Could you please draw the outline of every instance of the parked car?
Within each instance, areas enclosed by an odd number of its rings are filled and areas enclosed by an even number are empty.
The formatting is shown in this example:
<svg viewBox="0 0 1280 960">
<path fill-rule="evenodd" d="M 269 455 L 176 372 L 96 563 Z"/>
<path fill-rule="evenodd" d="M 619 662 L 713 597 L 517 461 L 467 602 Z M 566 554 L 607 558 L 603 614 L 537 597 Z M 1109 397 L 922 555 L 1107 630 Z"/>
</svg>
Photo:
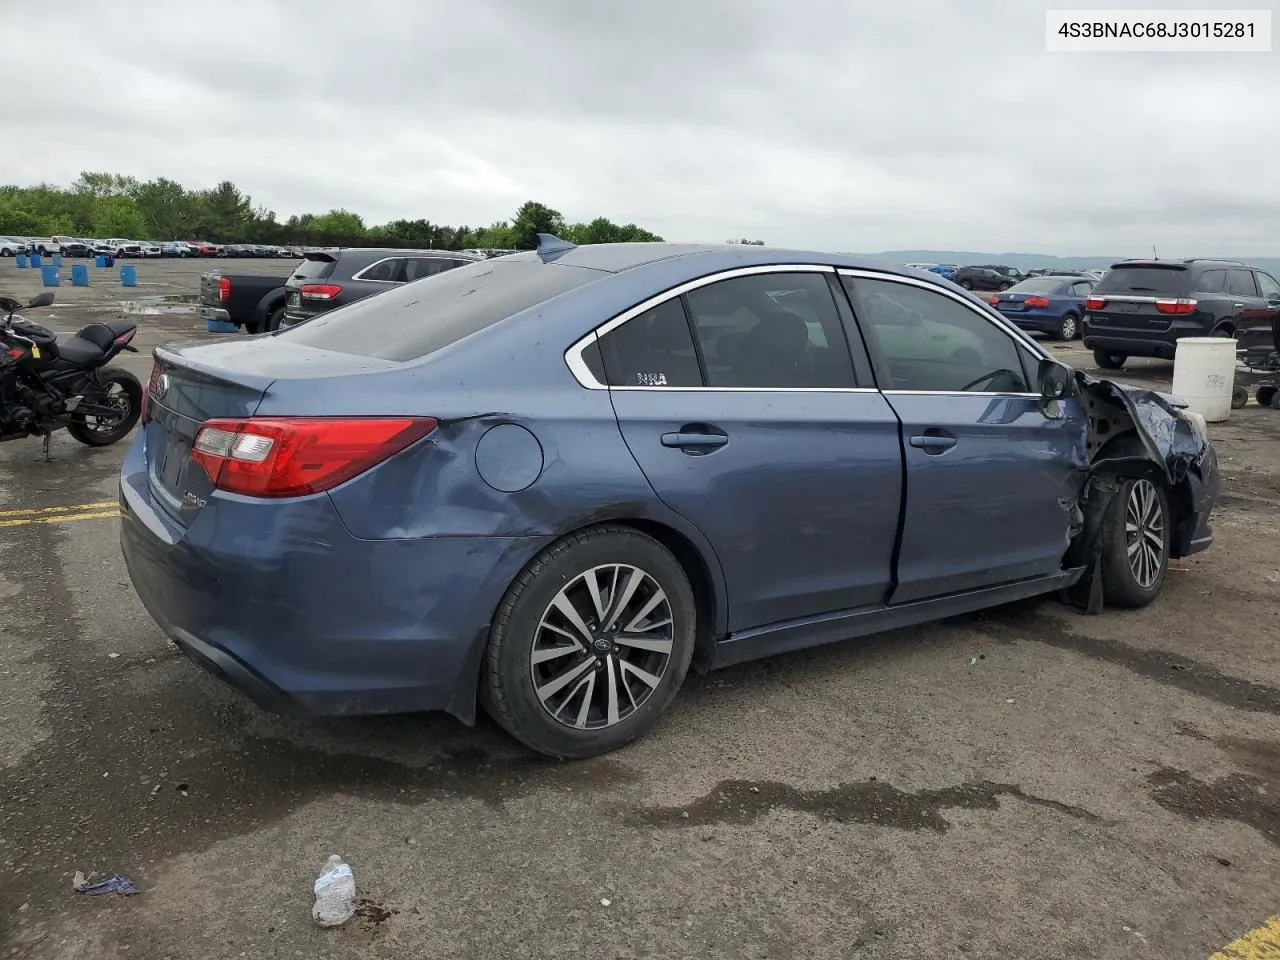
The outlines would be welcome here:
<svg viewBox="0 0 1280 960">
<path fill-rule="evenodd" d="M 476 257 L 456 251 L 439 251 L 388 249 L 344 248 L 308 252 L 286 284 L 288 295 L 282 326 L 291 326 L 399 285 L 479 261 Z"/>
<path fill-rule="evenodd" d="M 143 253 L 143 247 L 141 243 L 119 238 L 108 238 L 102 242 L 100 250 L 117 257 L 141 257 Z"/>
<path fill-rule="evenodd" d="M 1047 333 L 1057 340 L 1068 341 L 1078 337 L 1085 299 L 1093 289 L 1093 282 L 1079 275 L 1067 274 L 1034 277 L 1021 281 L 1002 293 L 992 295 L 988 302 L 1021 329 Z"/>
<path fill-rule="evenodd" d="M 161 245 L 164 257 L 187 258 L 196 256 L 196 251 L 191 245 L 181 241 L 172 240 L 165 242 Z"/>
<path fill-rule="evenodd" d="M 959 268 L 953 264 L 937 264 L 928 268 L 928 271 L 944 277 L 948 279 L 952 279 Z"/>
<path fill-rule="evenodd" d="M 587 757 L 619 747 L 650 729 L 671 702 L 691 665 L 700 672 L 777 653 L 931 621 L 1062 589 L 1082 602 L 1140 608 L 1160 595 L 1169 560 L 1208 548 L 1219 477 L 1203 419 L 1157 393 L 1076 374 L 975 296 L 898 267 L 837 254 L 660 244 L 574 245 L 543 236 L 538 250 L 468 264 L 265 336 L 158 346 L 142 426 L 120 469 L 121 541 L 128 572 L 147 611 L 189 657 L 269 707 L 342 715 L 442 709 L 472 723 L 478 702 L 514 737 L 550 757 Z M 955 333 L 942 341 L 916 328 L 920 317 Z"/>
<path fill-rule="evenodd" d="M 1018 280 L 991 268 L 971 266 L 965 266 L 957 269 L 950 279 L 962 287 L 969 290 L 994 291 L 1006 290 Z"/>
<path fill-rule="evenodd" d="M 219 272 L 210 272 L 202 275 L 200 288 L 199 313 L 201 320 L 235 324 L 251 334 L 278 329 L 283 318 L 287 293 L 285 286 L 288 276 L 267 276 L 248 274 L 226 274 Z"/>
<path fill-rule="evenodd" d="M 214 244 L 203 241 L 189 241 L 189 244 L 195 252 L 195 255 L 202 257 L 209 257 L 216 256 L 218 252 L 218 248 Z"/>
<path fill-rule="evenodd" d="M 141 244 L 143 257 L 148 258 L 160 258 L 164 256 L 164 245 L 157 241 L 146 241 Z"/>
<path fill-rule="evenodd" d="M 1133 260 L 1116 263 L 1096 285 L 1086 303 L 1082 325 L 1083 345 L 1093 351 L 1096 365 L 1107 370 L 1121 369 L 1130 356 L 1173 359 L 1177 341 L 1184 337 L 1235 337 L 1242 352 L 1250 347 L 1265 345 L 1272 339 L 1272 323 L 1280 323 L 1280 283 L 1270 273 L 1236 260 L 1189 259 L 1185 260 Z"/>
<path fill-rule="evenodd" d="M 8 237 L 0 237 L 0 257 L 11 257 L 28 252 L 30 248 L 24 240 Z"/>
</svg>

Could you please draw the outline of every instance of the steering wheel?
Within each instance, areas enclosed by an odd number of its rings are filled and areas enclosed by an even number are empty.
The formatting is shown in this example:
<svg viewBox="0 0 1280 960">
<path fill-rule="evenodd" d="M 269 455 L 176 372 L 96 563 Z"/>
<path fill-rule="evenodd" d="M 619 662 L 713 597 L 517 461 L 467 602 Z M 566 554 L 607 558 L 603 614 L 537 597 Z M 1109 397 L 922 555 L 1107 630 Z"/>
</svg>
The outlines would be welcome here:
<svg viewBox="0 0 1280 960">
<path fill-rule="evenodd" d="M 983 375 L 960 388 L 961 393 L 967 391 L 983 383 L 993 382 L 1001 376 L 1006 374 L 1015 375 L 1014 372 L 1006 369 L 999 369 Z"/>
</svg>

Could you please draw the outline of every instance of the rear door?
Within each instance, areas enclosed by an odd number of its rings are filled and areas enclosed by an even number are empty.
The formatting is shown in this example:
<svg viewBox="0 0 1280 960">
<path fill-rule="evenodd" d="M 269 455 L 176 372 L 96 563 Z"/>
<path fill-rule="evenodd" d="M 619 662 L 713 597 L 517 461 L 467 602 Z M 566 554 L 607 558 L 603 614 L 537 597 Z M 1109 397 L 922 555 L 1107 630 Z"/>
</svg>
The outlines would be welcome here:
<svg viewBox="0 0 1280 960">
<path fill-rule="evenodd" d="M 1270 327 L 1271 309 L 1260 294 L 1253 271 L 1247 268 L 1234 268 L 1227 271 L 1227 293 L 1234 316 L 1234 326 L 1241 339 L 1255 339 L 1251 332 Z"/>
<path fill-rule="evenodd" d="M 684 294 L 645 303 L 602 328 L 600 365 L 627 445 L 662 502 L 700 529 L 716 551 L 726 578 L 731 632 L 883 602 L 888 588 L 900 507 L 902 474 L 900 438 L 896 417 L 872 383 L 864 354 L 857 374 L 828 269 L 818 267 L 748 268 L 701 280 Z"/>
<path fill-rule="evenodd" d="M 1280 349 L 1280 283 L 1271 275 L 1259 270 L 1256 274 L 1260 294 L 1266 306 L 1266 314 L 1265 321 L 1243 332 L 1241 337 L 1242 345 L 1248 347 L 1266 347 L 1270 349 Z"/>
<path fill-rule="evenodd" d="M 859 271 L 841 272 L 875 365 L 879 385 L 901 421 L 905 440 L 906 497 L 893 603 L 915 601 L 1058 572 L 1068 544 L 1068 506 L 1075 502 L 1082 467 L 1087 464 L 1084 448 L 1086 433 L 1077 404 L 1070 402 L 1067 416 L 1053 420 L 1042 413 L 1039 393 L 1032 388 L 1037 356 L 978 306 L 931 285 Z"/>
</svg>

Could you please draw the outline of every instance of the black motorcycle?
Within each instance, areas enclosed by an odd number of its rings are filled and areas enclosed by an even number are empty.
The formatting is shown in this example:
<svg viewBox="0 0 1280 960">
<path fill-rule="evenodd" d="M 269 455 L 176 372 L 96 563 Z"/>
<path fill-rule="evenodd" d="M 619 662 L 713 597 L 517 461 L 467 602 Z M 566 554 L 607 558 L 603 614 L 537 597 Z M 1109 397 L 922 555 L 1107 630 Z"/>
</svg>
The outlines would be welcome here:
<svg viewBox="0 0 1280 960">
<path fill-rule="evenodd" d="M 75 440 L 94 447 L 110 445 L 127 436 L 139 420 L 144 392 L 138 379 L 126 370 L 105 366 L 123 351 L 138 352 L 130 343 L 138 331 L 135 322 L 119 321 L 92 323 L 60 344 L 54 331 L 14 314 L 23 305 L 11 298 L 0 297 L 0 398 L 0 442 L 34 436 L 42 436 L 44 457 L 48 460 L 51 432 L 64 427 Z M 52 305 L 54 294 L 45 292 L 29 300 L 28 309 Z"/>
</svg>

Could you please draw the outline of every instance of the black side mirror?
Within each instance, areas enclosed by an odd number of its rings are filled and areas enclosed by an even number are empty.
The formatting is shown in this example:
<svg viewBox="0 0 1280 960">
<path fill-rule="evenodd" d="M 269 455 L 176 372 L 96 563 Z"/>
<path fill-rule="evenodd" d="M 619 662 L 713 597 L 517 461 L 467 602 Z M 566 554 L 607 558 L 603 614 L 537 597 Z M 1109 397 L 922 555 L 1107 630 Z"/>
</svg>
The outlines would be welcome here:
<svg viewBox="0 0 1280 960">
<path fill-rule="evenodd" d="M 1062 400 L 1070 395 L 1074 381 L 1073 372 L 1071 368 L 1050 358 L 1045 358 L 1039 361 L 1038 376 L 1038 387 L 1042 399 L 1046 401 Z"/>
<path fill-rule="evenodd" d="M 22 305 L 17 301 L 8 297 L 0 297 L 0 312 L 7 313 L 12 313 L 20 309 Z"/>
<path fill-rule="evenodd" d="M 50 292 L 44 292 L 32 297 L 28 303 L 28 308 L 35 308 L 47 306 L 54 302 L 54 294 Z"/>
</svg>

